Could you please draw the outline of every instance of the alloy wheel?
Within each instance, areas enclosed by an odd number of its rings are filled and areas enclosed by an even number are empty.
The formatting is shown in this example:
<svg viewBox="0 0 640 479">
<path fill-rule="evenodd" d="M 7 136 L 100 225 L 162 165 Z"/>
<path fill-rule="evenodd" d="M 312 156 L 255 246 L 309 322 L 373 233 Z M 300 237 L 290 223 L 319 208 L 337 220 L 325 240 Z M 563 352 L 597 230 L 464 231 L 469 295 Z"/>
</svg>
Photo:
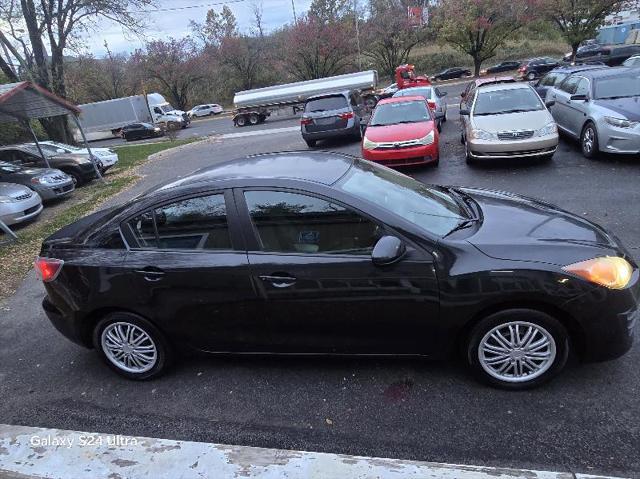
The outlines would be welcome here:
<svg viewBox="0 0 640 479">
<path fill-rule="evenodd" d="M 587 127 L 584 132 L 582 142 L 583 150 L 586 154 L 590 155 L 593 151 L 594 142 L 595 134 L 592 127 Z"/>
<path fill-rule="evenodd" d="M 545 328 L 537 324 L 521 321 L 515 321 L 500 324 L 488 331 L 481 340 L 478 347 L 478 358 L 481 366 L 487 374 L 501 381 L 513 383 L 530 381 L 542 375 L 551 368 L 556 358 L 557 350 L 554 338 Z"/>
<path fill-rule="evenodd" d="M 115 322 L 107 326 L 103 331 L 101 335 L 101 346 L 106 356 L 115 366 L 124 371 L 131 373 L 143 373 L 152 369 L 156 364 L 158 357 L 158 353 L 156 345 L 151 336 L 138 326 L 134 324 L 126 322 Z"/>
</svg>

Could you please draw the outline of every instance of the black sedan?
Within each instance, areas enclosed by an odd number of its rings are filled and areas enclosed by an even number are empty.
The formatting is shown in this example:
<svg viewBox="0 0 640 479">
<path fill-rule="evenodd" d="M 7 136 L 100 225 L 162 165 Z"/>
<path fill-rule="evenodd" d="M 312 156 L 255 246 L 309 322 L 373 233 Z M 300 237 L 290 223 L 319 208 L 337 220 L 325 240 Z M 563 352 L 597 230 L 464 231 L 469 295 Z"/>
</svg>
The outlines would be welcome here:
<svg viewBox="0 0 640 479">
<path fill-rule="evenodd" d="M 121 137 L 127 141 L 159 137 L 164 135 L 164 131 L 160 127 L 147 123 L 135 123 L 124 126 L 121 132 Z"/>
<path fill-rule="evenodd" d="M 453 67 L 444 70 L 432 76 L 432 80 L 437 81 L 445 80 L 454 79 L 460 78 L 464 76 L 469 76 L 473 73 L 468 69 L 457 67 Z"/>
<path fill-rule="evenodd" d="M 484 74 L 492 74 L 511 71 L 517 70 L 520 66 L 522 62 L 520 61 L 504 61 L 488 68 L 484 72 Z"/>
<path fill-rule="evenodd" d="M 614 236 L 587 220 L 540 201 L 503 192 L 425 185 L 393 170 L 355 158 L 326 152 L 291 152 L 253 156 L 210 167 L 158 187 L 124 205 L 92 214 L 46 238 L 36 265 L 47 292 L 42 306 L 56 328 L 74 342 L 95 348 L 108 365 L 128 378 L 145 379 L 160 375 L 170 363 L 173 351 L 303 354 L 412 354 L 441 359 L 461 350 L 470 367 L 483 381 L 514 390 L 539 385 L 561 371 L 571 350 L 586 360 L 613 359 L 631 348 L 640 292 L 638 265 Z"/>
</svg>

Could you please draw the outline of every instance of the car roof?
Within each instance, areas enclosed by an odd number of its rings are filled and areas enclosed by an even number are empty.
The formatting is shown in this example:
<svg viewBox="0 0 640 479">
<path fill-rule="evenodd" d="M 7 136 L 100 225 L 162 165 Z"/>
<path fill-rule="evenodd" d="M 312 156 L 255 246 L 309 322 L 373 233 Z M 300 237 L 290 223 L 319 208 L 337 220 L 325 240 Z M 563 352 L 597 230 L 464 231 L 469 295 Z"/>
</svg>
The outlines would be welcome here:
<svg viewBox="0 0 640 479">
<path fill-rule="evenodd" d="M 477 87 L 484 85 L 504 83 L 514 83 L 517 81 L 513 77 L 505 76 L 496 76 L 492 77 L 476 78 L 478 79 L 473 80 Z"/>
<path fill-rule="evenodd" d="M 594 79 L 599 78 L 620 76 L 633 75 L 637 75 L 637 71 L 634 71 L 635 69 L 622 66 L 616 67 L 603 68 L 585 71 L 583 76 Z"/>
<path fill-rule="evenodd" d="M 291 179 L 331 185 L 343 176 L 355 162 L 356 158 L 345 154 L 325 151 L 312 151 L 304 150 L 300 151 L 269 153 L 248 156 L 224 162 L 198 170 L 185 177 L 165 183 L 153 189 L 153 191 L 162 191 L 178 187 L 184 187 L 199 183 L 224 180 L 243 179 Z"/>
<path fill-rule="evenodd" d="M 432 89 L 435 87 L 432 85 L 422 85 L 424 86 L 419 86 L 411 87 L 399 90 L 395 93 L 404 92 L 408 92 L 421 90 L 428 89 Z M 407 95 L 410 96 L 412 95 Z"/>
<path fill-rule="evenodd" d="M 343 90 L 341 91 L 337 91 L 320 94 L 308 97 L 306 100 L 306 102 L 313 100 L 329 97 L 336 96 L 343 96 L 348 97 L 351 92 L 350 90 Z"/>
<path fill-rule="evenodd" d="M 484 92 L 487 91 L 512 90 L 523 89 L 532 89 L 528 82 L 521 83 L 523 82 L 515 82 L 513 83 L 501 83 L 484 85 L 480 85 L 480 90 Z"/>
<path fill-rule="evenodd" d="M 572 73 L 582 71 L 593 70 L 597 69 L 610 68 L 602 63 L 602 65 L 588 64 L 579 64 L 577 65 L 559 66 L 550 71 L 549 73 L 553 72 Z"/>
<path fill-rule="evenodd" d="M 423 96 L 415 95 L 413 96 L 395 96 L 390 98 L 386 98 L 379 101 L 377 105 L 392 103 L 403 103 L 411 101 L 416 101 L 425 102 L 425 98 Z"/>
</svg>

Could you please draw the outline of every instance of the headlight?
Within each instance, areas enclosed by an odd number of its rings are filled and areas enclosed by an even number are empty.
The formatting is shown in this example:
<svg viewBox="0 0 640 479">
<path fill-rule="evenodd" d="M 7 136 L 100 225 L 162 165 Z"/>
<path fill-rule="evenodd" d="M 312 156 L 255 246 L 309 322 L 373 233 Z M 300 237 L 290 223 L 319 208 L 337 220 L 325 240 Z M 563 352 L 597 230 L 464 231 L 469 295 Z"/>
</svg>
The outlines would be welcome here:
<svg viewBox="0 0 640 479">
<path fill-rule="evenodd" d="M 374 149 L 378 147 L 378 143 L 371 141 L 365 136 L 363 140 L 363 145 L 362 143 L 363 149 L 370 150 Z"/>
<path fill-rule="evenodd" d="M 418 143 L 422 145 L 429 145 L 433 143 L 435 138 L 435 135 L 433 129 L 431 132 L 424 137 L 417 140 Z"/>
<path fill-rule="evenodd" d="M 14 199 L 8 196 L 0 196 L 0 203 L 11 203 L 15 201 Z"/>
<path fill-rule="evenodd" d="M 489 132 L 479 129 L 472 129 L 470 135 L 469 135 L 471 139 L 488 140 L 492 140 L 497 139 L 497 135 L 493 133 Z"/>
<path fill-rule="evenodd" d="M 622 257 L 599 257 L 569 265 L 562 268 L 565 271 L 578 276 L 586 280 L 606 287 L 612 289 L 622 289 L 627 286 L 631 278 L 633 270 L 630 264 Z"/>
<path fill-rule="evenodd" d="M 612 117 L 605 116 L 604 119 L 606 122 L 613 126 L 621 128 L 635 128 L 639 122 L 635 121 L 629 121 L 629 120 Z"/>
<path fill-rule="evenodd" d="M 156 132 L 160 132 L 161 130 L 161 128 L 157 127 L 155 127 L 154 130 Z"/>
<path fill-rule="evenodd" d="M 536 132 L 536 136 L 546 136 L 554 134 L 557 134 L 557 126 L 555 122 L 551 122 Z"/>
</svg>

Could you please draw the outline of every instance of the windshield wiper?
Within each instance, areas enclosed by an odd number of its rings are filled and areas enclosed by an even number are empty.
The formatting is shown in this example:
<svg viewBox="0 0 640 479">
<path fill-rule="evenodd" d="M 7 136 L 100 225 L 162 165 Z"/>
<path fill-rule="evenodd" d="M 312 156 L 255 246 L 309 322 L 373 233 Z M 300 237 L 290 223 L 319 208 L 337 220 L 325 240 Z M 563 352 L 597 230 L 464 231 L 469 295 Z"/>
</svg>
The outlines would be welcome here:
<svg viewBox="0 0 640 479">
<path fill-rule="evenodd" d="M 469 227 L 478 222 L 480 220 L 473 218 L 462 221 L 462 222 L 459 223 L 447 233 L 442 237 L 446 237 L 445 238 L 455 232 Z"/>
</svg>

